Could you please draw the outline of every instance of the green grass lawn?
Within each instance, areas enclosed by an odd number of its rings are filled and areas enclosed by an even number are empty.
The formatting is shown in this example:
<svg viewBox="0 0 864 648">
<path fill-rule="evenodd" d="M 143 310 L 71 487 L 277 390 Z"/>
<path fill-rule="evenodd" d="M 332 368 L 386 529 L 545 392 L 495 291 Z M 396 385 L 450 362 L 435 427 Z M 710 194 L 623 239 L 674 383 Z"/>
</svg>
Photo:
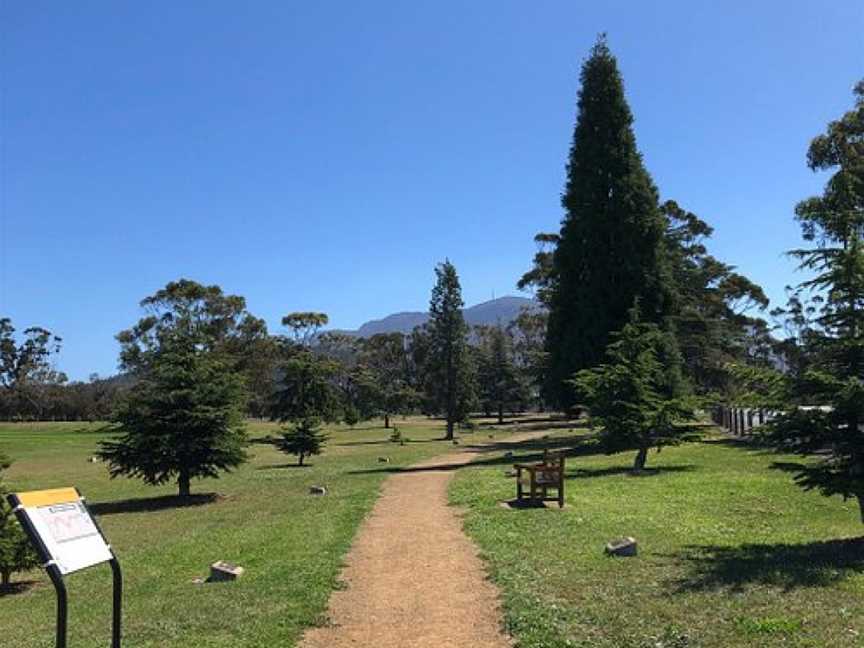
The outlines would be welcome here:
<svg viewBox="0 0 864 648">
<path fill-rule="evenodd" d="M 649 465 L 659 470 L 639 478 L 628 474 L 633 454 L 600 455 L 577 433 L 562 431 L 546 441 L 528 444 L 512 458 L 489 458 L 482 465 L 461 470 L 451 488 L 451 502 L 466 509 L 466 530 L 477 542 L 504 597 L 507 624 L 522 648 L 585 646 L 601 648 L 645 648 L 797 646 L 827 647 L 864 646 L 864 528 L 858 518 L 857 504 L 798 490 L 788 473 L 790 459 L 718 438 L 650 454 Z M 513 497 L 515 486 L 502 470 L 515 460 L 533 458 L 543 444 L 574 449 L 567 462 L 567 506 L 562 510 L 506 510 L 497 503 Z M 609 558 L 602 553 L 607 540 L 626 535 L 637 537 L 640 554 L 634 558 Z"/>
<path fill-rule="evenodd" d="M 219 500 L 183 508 L 168 506 L 176 487 L 149 487 L 138 481 L 108 478 L 105 465 L 87 462 L 105 431 L 97 424 L 0 424 L 0 448 L 16 461 L 6 475 L 8 485 L 18 491 L 76 485 L 88 498 L 121 561 L 126 581 L 124 647 L 265 647 L 293 645 L 304 628 L 322 620 L 330 592 L 336 585 L 341 562 L 362 518 L 372 506 L 386 472 L 377 471 L 379 456 L 388 456 L 394 468 L 449 450 L 453 446 L 435 439 L 442 435 L 441 423 L 401 419 L 394 422 L 412 442 L 402 446 L 387 442 L 388 431 L 361 423 L 355 430 L 336 428 L 323 456 L 311 459 L 311 468 L 295 468 L 293 459 L 266 445 L 251 445 L 251 462 L 218 480 L 193 481 L 193 494 L 218 492 Z M 15 579 L 36 582 L 22 592 L 0 596 L 0 645 L 18 648 L 53 647 L 54 595 L 49 580 L 39 571 Z M 110 638 L 111 575 L 108 566 L 99 566 L 67 577 L 70 601 L 70 647 L 106 646 Z M 197 585 L 192 580 L 208 575 L 209 564 L 221 558 L 245 566 L 247 574 L 237 583 Z M 249 430 L 254 438 L 276 431 L 276 426 L 254 423 Z M 306 494 L 310 485 L 324 484 L 331 492 L 322 498 Z"/>
</svg>

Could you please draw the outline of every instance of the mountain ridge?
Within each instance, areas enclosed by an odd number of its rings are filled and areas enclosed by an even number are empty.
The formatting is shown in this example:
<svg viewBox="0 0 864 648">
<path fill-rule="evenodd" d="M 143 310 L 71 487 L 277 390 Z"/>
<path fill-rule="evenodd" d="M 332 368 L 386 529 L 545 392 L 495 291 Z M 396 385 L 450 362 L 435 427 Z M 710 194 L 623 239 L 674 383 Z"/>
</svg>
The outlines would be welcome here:
<svg viewBox="0 0 864 648">
<path fill-rule="evenodd" d="M 499 322 L 504 325 L 510 324 L 523 308 L 540 308 L 539 303 L 534 299 L 510 295 L 493 299 L 462 309 L 467 324 L 472 325 L 491 325 Z M 344 334 L 364 338 L 383 333 L 392 333 L 396 332 L 408 334 L 417 326 L 424 324 L 429 318 L 428 312 L 416 311 L 402 311 L 377 319 L 369 320 L 355 330 L 338 330 Z"/>
</svg>

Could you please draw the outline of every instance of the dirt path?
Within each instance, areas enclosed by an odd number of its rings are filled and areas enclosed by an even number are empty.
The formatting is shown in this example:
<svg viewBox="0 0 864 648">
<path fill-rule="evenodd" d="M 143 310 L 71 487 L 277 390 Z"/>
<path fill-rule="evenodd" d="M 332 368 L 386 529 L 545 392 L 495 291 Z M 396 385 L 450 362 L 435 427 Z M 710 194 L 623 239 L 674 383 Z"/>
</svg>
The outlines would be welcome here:
<svg viewBox="0 0 864 648">
<path fill-rule="evenodd" d="M 447 505 L 447 486 L 454 473 L 452 468 L 470 463 L 483 449 L 475 448 L 441 456 L 414 466 L 412 471 L 395 474 L 385 481 L 381 496 L 358 533 L 341 576 L 348 587 L 331 595 L 328 613 L 330 625 L 308 630 L 300 644 L 301 648 L 337 648 L 341 647 L 400 648 L 434 647 L 439 648 L 505 648 L 513 645 L 503 631 L 497 589 L 488 581 L 476 548 L 465 535 L 457 511 Z M 509 437 L 506 442 L 519 442 L 542 434 L 534 433 Z"/>
</svg>

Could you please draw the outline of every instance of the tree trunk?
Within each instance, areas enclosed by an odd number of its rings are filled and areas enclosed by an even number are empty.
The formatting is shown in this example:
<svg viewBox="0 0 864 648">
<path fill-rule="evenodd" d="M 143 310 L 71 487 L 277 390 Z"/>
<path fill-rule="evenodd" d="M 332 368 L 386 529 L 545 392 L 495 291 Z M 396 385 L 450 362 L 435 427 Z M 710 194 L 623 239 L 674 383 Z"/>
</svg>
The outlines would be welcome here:
<svg viewBox="0 0 864 648">
<path fill-rule="evenodd" d="M 636 474 L 640 472 L 645 468 L 646 460 L 647 462 L 648 448 L 644 447 L 639 449 L 634 462 L 633 470 Z"/>
<path fill-rule="evenodd" d="M 390 426 L 390 417 L 389 413 L 385 413 L 384 416 L 384 428 L 389 430 Z"/>
<path fill-rule="evenodd" d="M 498 408 L 498 424 L 502 424 L 504 423 L 503 414 L 503 403 L 499 401 Z"/>
<path fill-rule="evenodd" d="M 448 416 L 447 423 L 447 430 L 445 440 L 452 440 L 454 437 L 454 423 L 452 419 Z"/>
<path fill-rule="evenodd" d="M 300 453 L 299 456 L 299 465 L 302 466 L 304 465 L 304 461 L 305 455 L 302 453 Z"/>
<path fill-rule="evenodd" d="M 178 478 L 179 497 L 184 498 L 189 497 L 191 493 L 191 487 L 189 471 L 185 468 L 180 471 Z"/>
<path fill-rule="evenodd" d="M 862 523 L 864 523 L 864 494 L 858 494 L 857 498 L 859 506 L 859 510 L 860 516 Z"/>
<path fill-rule="evenodd" d="M 10 585 L 11 581 L 11 570 L 4 569 L 0 574 L 0 586 L 6 588 Z"/>
</svg>

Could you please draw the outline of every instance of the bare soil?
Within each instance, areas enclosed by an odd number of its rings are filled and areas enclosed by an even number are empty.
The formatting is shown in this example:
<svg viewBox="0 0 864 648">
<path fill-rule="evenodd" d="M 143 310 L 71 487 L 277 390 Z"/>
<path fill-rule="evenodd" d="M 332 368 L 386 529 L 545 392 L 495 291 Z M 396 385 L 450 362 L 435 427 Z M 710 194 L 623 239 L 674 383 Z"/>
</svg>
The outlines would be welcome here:
<svg viewBox="0 0 864 648">
<path fill-rule="evenodd" d="M 300 644 L 301 648 L 375 647 L 426 648 L 508 648 L 513 645 L 503 628 L 498 592 L 488 579 L 476 548 L 463 532 L 459 512 L 447 504 L 447 487 L 455 469 L 471 462 L 483 449 L 475 447 L 418 464 L 386 480 L 379 499 L 358 533 L 341 576 L 347 588 L 334 593 L 330 600 L 327 625 L 308 630 Z M 513 442 L 533 437 L 536 433 L 510 437 Z"/>
</svg>

